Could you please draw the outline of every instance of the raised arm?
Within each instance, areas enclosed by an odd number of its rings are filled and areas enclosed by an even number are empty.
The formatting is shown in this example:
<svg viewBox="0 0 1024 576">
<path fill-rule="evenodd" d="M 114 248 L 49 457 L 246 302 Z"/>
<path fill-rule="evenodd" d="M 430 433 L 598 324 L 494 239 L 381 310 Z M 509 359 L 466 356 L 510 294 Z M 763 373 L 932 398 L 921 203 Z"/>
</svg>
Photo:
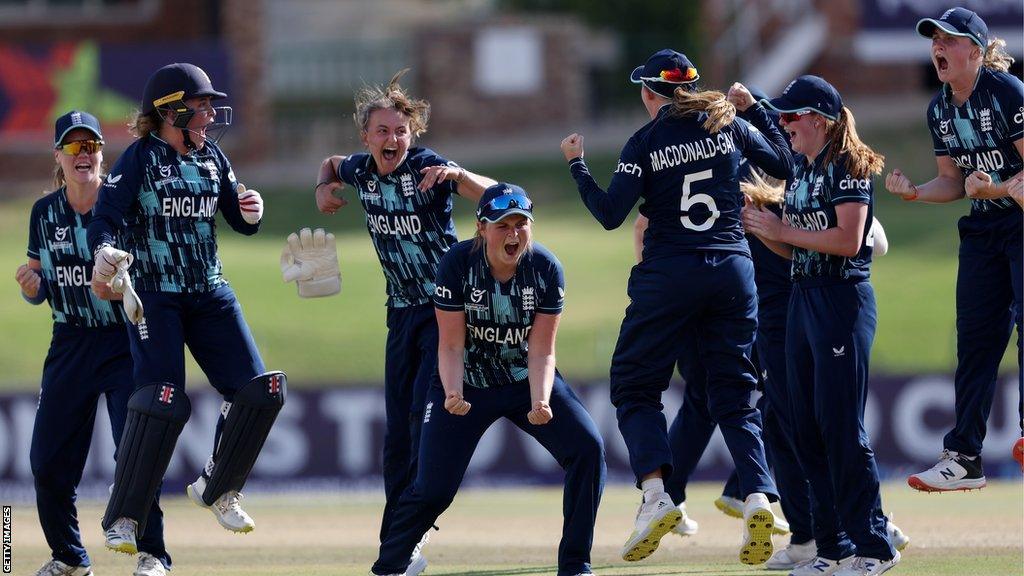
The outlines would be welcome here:
<svg viewBox="0 0 1024 576">
<path fill-rule="evenodd" d="M 620 156 L 617 169 L 606 192 L 600 188 L 590 173 L 583 159 L 583 137 L 575 132 L 564 139 L 561 146 L 564 155 L 569 164 L 571 174 L 575 181 L 581 198 L 594 217 L 608 230 L 616 229 L 621 225 L 640 197 L 643 189 L 643 163 L 631 141 L 627 142 Z"/>
<path fill-rule="evenodd" d="M 340 191 L 345 186 L 339 176 L 339 167 L 347 156 L 335 155 L 323 160 L 318 171 L 317 183 L 314 190 L 317 209 L 323 214 L 333 214 L 349 202 L 340 196 Z"/>
<path fill-rule="evenodd" d="M 915 185 L 897 168 L 887 174 L 885 182 L 886 189 L 906 201 L 914 201 L 938 204 L 959 200 L 965 196 L 964 179 L 961 169 L 955 165 L 948 155 L 936 156 L 938 175 L 930 181 L 920 185 Z"/>
</svg>

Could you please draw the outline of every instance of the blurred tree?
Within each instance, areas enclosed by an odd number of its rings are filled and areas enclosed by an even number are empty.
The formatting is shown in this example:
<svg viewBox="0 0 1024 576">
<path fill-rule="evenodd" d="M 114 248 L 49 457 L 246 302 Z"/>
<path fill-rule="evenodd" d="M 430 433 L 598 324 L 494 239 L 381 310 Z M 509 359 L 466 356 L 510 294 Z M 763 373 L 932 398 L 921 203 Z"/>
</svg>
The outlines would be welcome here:
<svg viewBox="0 0 1024 576">
<path fill-rule="evenodd" d="M 592 101 L 591 112 L 598 113 L 613 108 L 635 104 L 638 98 L 636 88 L 628 82 L 627 77 L 632 68 L 644 62 L 649 55 L 660 49 L 668 47 L 684 52 L 700 69 L 701 29 L 699 23 L 701 3 L 695 0 L 646 0 L 640 3 L 633 0 L 498 0 L 497 4 L 503 10 L 525 13 L 557 13 L 574 15 L 590 26 L 611 31 L 618 35 L 621 59 L 610 68 L 593 70 L 591 87 Z"/>
</svg>

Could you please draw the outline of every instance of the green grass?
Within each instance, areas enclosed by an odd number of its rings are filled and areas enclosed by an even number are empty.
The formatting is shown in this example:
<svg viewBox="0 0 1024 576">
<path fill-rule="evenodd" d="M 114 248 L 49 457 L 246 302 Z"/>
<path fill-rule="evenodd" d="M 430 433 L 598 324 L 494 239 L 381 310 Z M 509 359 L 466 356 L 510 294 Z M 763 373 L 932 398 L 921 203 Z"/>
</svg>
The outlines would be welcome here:
<svg viewBox="0 0 1024 576">
<path fill-rule="evenodd" d="M 333 218 L 316 213 L 308 187 L 284 190 L 264 189 L 267 210 L 263 232 L 248 239 L 221 225 L 220 244 L 227 278 L 234 285 L 268 367 L 287 371 L 294 386 L 381 381 L 385 332 L 384 281 L 366 232 L 361 209 L 352 205 Z M 887 194 L 876 179 L 876 214 L 884 222 L 890 241 L 890 254 L 875 261 L 872 277 L 879 306 L 879 327 L 871 360 L 874 371 L 890 373 L 951 372 L 955 365 L 954 297 L 957 246 L 956 219 L 968 210 L 966 202 L 937 206 L 904 203 Z M 572 380 L 605 378 L 626 303 L 625 286 L 632 260 L 630 219 L 620 230 L 605 232 L 584 208 L 562 162 L 552 161 L 473 167 L 477 171 L 522 184 L 537 198 L 536 240 L 554 250 L 566 268 L 567 302 L 558 340 L 558 367 Z M 24 259 L 27 214 L 32 200 L 0 202 L 0 271 L 7 270 L 8 280 L 0 284 L 0 313 L 6 330 L 0 331 L 0 389 L 35 389 L 51 331 L 47 308 L 27 306 L 20 298 L 12 273 Z M 294 286 L 281 283 L 278 260 L 285 235 L 303 226 L 324 226 L 338 235 L 343 284 L 340 296 L 310 300 L 298 299 Z M 900 167 L 919 183 L 935 174 L 934 162 L 929 155 L 930 143 L 923 128 L 914 124 L 869 132 L 863 137 L 887 156 L 889 167 Z M 463 238 L 472 234 L 471 205 L 456 199 L 457 226 Z M 616 160 L 611 157 L 587 158 L 599 181 L 606 183 Z M 201 372 L 190 364 L 189 379 L 202 380 Z M 1012 355 L 1007 353 L 1003 369 L 1011 369 Z"/>
<path fill-rule="evenodd" d="M 258 524 L 250 535 L 229 534 L 220 528 L 210 514 L 179 497 L 164 499 L 168 547 L 175 561 L 173 576 L 230 576 L 255 575 L 300 576 L 364 576 L 375 558 L 382 496 L 367 493 L 272 496 L 253 493 L 243 502 Z M 931 496 L 914 492 L 901 483 L 883 485 L 883 503 L 911 541 L 894 573 L 903 576 L 1005 576 L 1021 574 L 1024 496 L 1018 483 L 993 483 L 982 491 Z M 502 490 L 463 490 L 439 521 L 440 528 L 426 548 L 430 576 L 492 576 L 553 574 L 561 525 L 561 490 L 552 487 Z M 712 505 L 721 484 L 699 484 L 689 486 L 689 515 L 700 523 L 700 533 L 687 539 L 666 535 L 659 550 L 646 561 L 630 565 L 618 559 L 619 548 L 631 530 L 638 496 L 634 489 L 618 486 L 606 489 L 596 526 L 593 553 L 594 570 L 598 576 L 693 574 L 754 576 L 779 573 L 740 564 L 737 555 L 742 523 L 719 513 Z M 15 506 L 13 518 L 14 574 L 29 574 L 49 556 L 32 505 Z M 84 540 L 97 574 L 128 574 L 135 561 L 103 550 L 100 528 L 101 505 L 92 501 L 79 507 Z M 787 538 L 775 538 L 775 546 L 785 546 Z"/>
</svg>

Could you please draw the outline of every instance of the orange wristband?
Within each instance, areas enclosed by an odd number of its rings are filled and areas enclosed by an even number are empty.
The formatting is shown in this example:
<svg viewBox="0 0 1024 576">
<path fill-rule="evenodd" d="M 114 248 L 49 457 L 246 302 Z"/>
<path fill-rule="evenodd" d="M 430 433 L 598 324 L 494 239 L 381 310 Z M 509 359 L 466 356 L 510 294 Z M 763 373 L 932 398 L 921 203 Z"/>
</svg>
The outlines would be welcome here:
<svg viewBox="0 0 1024 576">
<path fill-rule="evenodd" d="M 902 196 L 902 199 L 907 202 L 914 201 L 919 197 L 919 192 L 916 186 L 912 184 L 913 191 L 913 195 L 911 196 Z"/>
</svg>

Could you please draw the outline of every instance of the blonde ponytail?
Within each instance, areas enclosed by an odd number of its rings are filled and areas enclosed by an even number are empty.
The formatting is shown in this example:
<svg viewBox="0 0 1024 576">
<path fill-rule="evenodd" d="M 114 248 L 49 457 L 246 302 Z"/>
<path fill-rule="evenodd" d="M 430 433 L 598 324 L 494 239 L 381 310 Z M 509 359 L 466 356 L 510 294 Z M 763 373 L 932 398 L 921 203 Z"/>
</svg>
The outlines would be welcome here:
<svg viewBox="0 0 1024 576">
<path fill-rule="evenodd" d="M 831 163 L 844 153 L 847 157 L 847 171 L 853 178 L 862 179 L 881 173 L 884 167 L 884 156 L 876 152 L 867 145 L 861 141 L 856 131 L 855 121 L 851 111 L 844 106 L 837 121 L 827 120 L 827 127 L 826 138 L 829 144 L 825 159 L 825 164 Z"/>
<path fill-rule="evenodd" d="M 1006 42 L 999 38 L 994 37 L 988 44 L 984 54 L 983 62 L 983 66 L 992 70 L 1003 72 L 1007 72 L 1015 59 L 1005 51 Z"/>
<path fill-rule="evenodd" d="M 748 179 L 744 180 L 740 182 L 740 189 L 743 194 L 748 197 L 753 204 L 759 208 L 767 205 L 780 204 L 784 202 L 785 194 L 784 181 L 779 180 L 771 177 L 764 177 L 756 170 L 752 170 Z"/>
<path fill-rule="evenodd" d="M 716 133 L 726 126 L 732 123 L 736 115 L 736 107 L 728 101 L 723 93 L 716 91 L 706 91 L 692 92 L 678 86 L 673 93 L 671 115 L 681 117 L 702 112 L 706 112 L 709 116 L 702 126 L 710 133 Z"/>
</svg>

